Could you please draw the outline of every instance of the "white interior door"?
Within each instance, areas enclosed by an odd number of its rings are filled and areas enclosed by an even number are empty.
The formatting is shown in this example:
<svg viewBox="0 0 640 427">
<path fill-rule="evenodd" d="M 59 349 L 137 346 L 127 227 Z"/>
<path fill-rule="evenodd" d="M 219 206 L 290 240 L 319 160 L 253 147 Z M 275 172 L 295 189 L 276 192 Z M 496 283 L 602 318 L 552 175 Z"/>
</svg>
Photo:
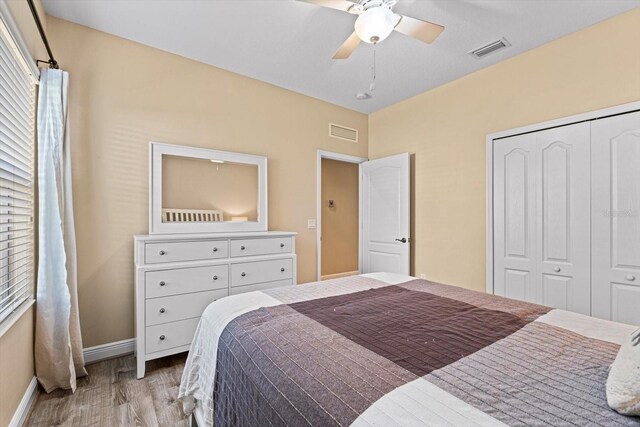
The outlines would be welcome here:
<svg viewBox="0 0 640 427">
<path fill-rule="evenodd" d="M 397 155 L 365 162 L 360 165 L 362 200 L 362 227 L 361 240 L 363 273 L 382 272 L 388 272 L 410 275 L 410 162 L 408 153 Z"/>
<path fill-rule="evenodd" d="M 640 324 L 640 111 L 593 121 L 591 125 L 592 165 L 592 314 L 598 317 L 631 324 Z"/>
<path fill-rule="evenodd" d="M 536 286 L 538 287 L 538 302 L 544 305 L 589 315 L 591 311 L 590 268 L 590 123 L 578 123 L 536 132 L 536 152 L 539 157 L 536 186 L 537 192 L 536 238 L 537 262 Z"/>
<path fill-rule="evenodd" d="M 494 294 L 531 302 L 538 302 L 536 250 L 536 182 L 537 159 L 535 134 L 525 134 L 494 141 L 494 208 Z"/>
</svg>

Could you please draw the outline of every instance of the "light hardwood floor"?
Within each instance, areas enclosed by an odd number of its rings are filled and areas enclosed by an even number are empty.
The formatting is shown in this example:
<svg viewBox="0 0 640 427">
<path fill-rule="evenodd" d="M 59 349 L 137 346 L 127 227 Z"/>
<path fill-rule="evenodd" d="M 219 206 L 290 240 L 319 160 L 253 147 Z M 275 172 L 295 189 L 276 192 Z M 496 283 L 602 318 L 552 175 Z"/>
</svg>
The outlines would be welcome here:
<svg viewBox="0 0 640 427">
<path fill-rule="evenodd" d="M 186 358 L 186 353 L 147 362 L 147 375 L 141 380 L 136 379 L 136 367 L 133 355 L 113 359 L 86 366 L 90 376 L 78 380 L 78 386 L 76 392 L 57 390 L 48 395 L 40 392 L 25 425 L 42 427 L 61 426 L 101 427 L 106 426 L 139 426 L 146 427 L 157 426 L 188 427 L 188 421 L 182 410 L 182 405 L 177 399 L 179 385 Z"/>
</svg>

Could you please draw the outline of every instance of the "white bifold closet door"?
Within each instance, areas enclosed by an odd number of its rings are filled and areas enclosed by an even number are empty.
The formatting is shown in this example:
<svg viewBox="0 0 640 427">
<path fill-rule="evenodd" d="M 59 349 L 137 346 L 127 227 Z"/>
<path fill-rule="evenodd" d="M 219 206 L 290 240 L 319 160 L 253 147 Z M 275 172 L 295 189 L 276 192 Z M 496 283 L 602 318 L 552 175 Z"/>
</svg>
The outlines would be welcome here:
<svg viewBox="0 0 640 427">
<path fill-rule="evenodd" d="M 592 312 L 594 316 L 630 324 L 640 324 L 640 112 L 636 112 L 592 121 L 592 183 L 592 231 L 592 293 L 593 297 Z"/>
<path fill-rule="evenodd" d="M 526 134 L 494 141 L 494 294 L 531 302 L 537 302 L 536 278 L 536 233 L 535 214 L 536 210 L 535 171 L 536 167 L 535 134 Z"/>
<path fill-rule="evenodd" d="M 591 312 L 590 271 L 590 123 L 579 123 L 538 132 L 520 135 L 495 141 L 494 148 L 494 290 L 496 294 L 586 314 Z"/>
</svg>

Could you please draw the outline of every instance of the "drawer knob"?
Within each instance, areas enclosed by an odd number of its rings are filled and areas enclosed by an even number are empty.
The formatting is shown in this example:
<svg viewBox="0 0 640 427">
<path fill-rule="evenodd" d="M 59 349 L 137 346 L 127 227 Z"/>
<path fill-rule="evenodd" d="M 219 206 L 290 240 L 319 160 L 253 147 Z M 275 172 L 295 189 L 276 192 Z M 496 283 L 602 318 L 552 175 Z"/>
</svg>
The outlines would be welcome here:
<svg viewBox="0 0 640 427">
<path fill-rule="evenodd" d="M 280 243 L 280 248 L 284 248 L 285 246 L 285 244 L 284 243 Z"/>
<path fill-rule="evenodd" d="M 164 250 L 160 250 L 159 253 L 160 256 L 162 256 L 166 254 L 166 252 Z"/>
<path fill-rule="evenodd" d="M 218 251 L 218 248 L 216 247 L 214 247 L 213 250 L 214 253 Z"/>
<path fill-rule="evenodd" d="M 561 268 L 559 267 L 554 267 L 554 272 L 561 272 Z"/>
<path fill-rule="evenodd" d="M 162 341 L 165 340 L 165 335 L 160 335 L 159 339 Z"/>
<path fill-rule="evenodd" d="M 627 275 L 626 278 L 626 280 L 631 281 L 635 281 L 635 276 L 631 275 Z"/>
<path fill-rule="evenodd" d="M 241 246 L 240 248 L 241 250 L 245 250 L 246 249 L 245 246 Z"/>
<path fill-rule="evenodd" d="M 246 275 L 245 271 L 244 273 L 243 271 L 241 274 L 242 277 L 245 277 Z"/>
<path fill-rule="evenodd" d="M 160 308 L 159 312 L 161 313 L 165 313 L 166 309 L 165 311 L 165 308 Z"/>
<path fill-rule="evenodd" d="M 167 284 L 163 281 L 162 281 L 158 284 L 161 286 L 165 286 Z"/>
<path fill-rule="evenodd" d="M 285 270 L 285 268 L 283 267 L 279 270 L 282 272 L 286 271 Z"/>
<path fill-rule="evenodd" d="M 214 281 L 218 280 L 218 276 L 216 275 L 214 275 L 213 278 Z"/>
</svg>

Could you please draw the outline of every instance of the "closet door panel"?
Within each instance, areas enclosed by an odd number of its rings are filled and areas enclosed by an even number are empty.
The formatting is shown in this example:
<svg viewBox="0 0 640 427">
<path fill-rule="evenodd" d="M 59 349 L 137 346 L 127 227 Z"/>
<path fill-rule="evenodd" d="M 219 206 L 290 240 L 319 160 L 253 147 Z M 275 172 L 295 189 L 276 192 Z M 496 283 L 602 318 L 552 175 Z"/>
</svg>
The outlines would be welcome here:
<svg viewBox="0 0 640 427">
<path fill-rule="evenodd" d="M 535 135 L 527 134 L 494 141 L 494 294 L 527 301 L 536 302 L 535 277 L 536 273 L 535 226 L 535 173 L 537 160 L 535 150 Z"/>
<path fill-rule="evenodd" d="M 573 125 L 550 129 L 536 133 L 536 150 L 540 159 L 536 174 L 537 210 L 536 219 L 537 225 L 536 244 L 539 266 L 536 281 L 539 302 L 552 307 L 564 309 L 589 315 L 591 310 L 590 295 L 590 128 L 588 123 L 579 123 Z"/>
<path fill-rule="evenodd" d="M 593 121 L 591 125 L 593 159 L 592 164 L 592 215 L 593 219 L 592 260 L 593 301 L 592 308 L 594 316 L 634 324 L 640 324 L 640 111 Z"/>
<path fill-rule="evenodd" d="M 638 311 L 640 311 L 640 286 L 636 286 L 623 283 L 611 283 L 611 311 L 612 315 L 611 319 L 618 322 L 636 325 L 640 324 Z"/>
<path fill-rule="evenodd" d="M 571 199 L 570 188 L 571 182 L 570 169 L 571 156 L 573 147 L 563 142 L 555 141 L 548 144 L 548 138 L 541 138 L 541 145 L 546 145 L 542 150 L 542 189 L 541 193 L 542 199 L 540 206 L 543 214 L 542 233 L 543 238 L 541 247 L 544 261 L 566 262 L 570 260 Z"/>
<path fill-rule="evenodd" d="M 531 281 L 533 278 L 531 272 L 526 270 L 515 270 L 506 268 L 504 271 L 504 282 L 503 287 L 504 291 L 500 295 L 510 298 L 520 300 L 526 300 L 527 296 L 527 290 L 531 289 Z"/>
<path fill-rule="evenodd" d="M 570 295 L 575 286 L 572 278 L 557 275 L 543 274 L 542 280 L 543 304 L 548 306 L 565 310 L 570 310 Z"/>
<path fill-rule="evenodd" d="M 640 199 L 640 127 L 637 132 L 629 131 L 623 133 L 611 140 L 611 177 L 611 191 L 609 216 L 616 219 L 611 221 L 612 231 L 612 259 L 614 268 L 627 268 L 636 269 L 640 268 L 640 223 L 637 218 Z"/>
</svg>

